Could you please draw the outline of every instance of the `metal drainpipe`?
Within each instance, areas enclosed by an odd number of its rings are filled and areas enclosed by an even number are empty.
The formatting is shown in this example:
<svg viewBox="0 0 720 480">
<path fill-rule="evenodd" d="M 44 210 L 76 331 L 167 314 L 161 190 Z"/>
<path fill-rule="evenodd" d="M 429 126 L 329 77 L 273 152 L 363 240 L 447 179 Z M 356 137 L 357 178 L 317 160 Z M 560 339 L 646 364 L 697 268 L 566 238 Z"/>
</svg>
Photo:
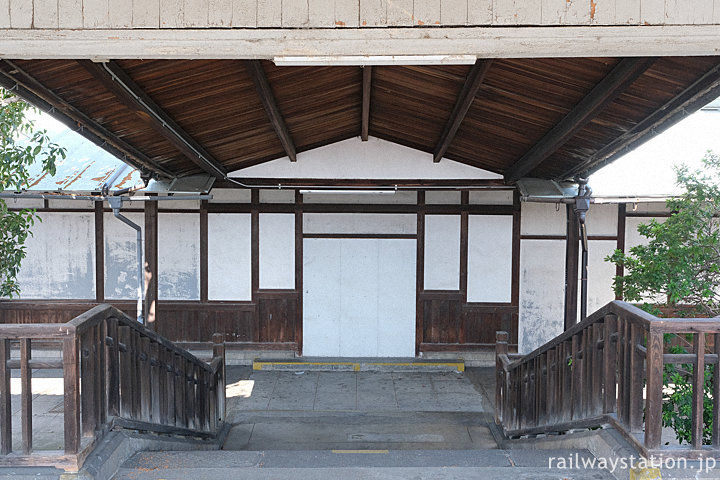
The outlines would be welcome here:
<svg viewBox="0 0 720 480">
<path fill-rule="evenodd" d="M 578 219 L 580 228 L 582 249 L 581 282 L 580 321 L 584 320 L 587 316 L 587 295 L 588 273 L 588 243 L 586 221 L 586 215 L 589 208 L 590 200 L 592 193 L 592 189 L 584 182 L 580 180 L 578 190 L 578 195 L 575 199 L 574 211 Z"/>
<path fill-rule="evenodd" d="M 143 325 L 145 324 L 143 312 L 144 292 L 143 263 L 142 228 L 121 214 L 120 211 L 123 201 L 123 197 L 108 197 L 107 199 L 113 211 L 114 216 L 121 221 L 135 230 L 137 235 L 137 248 L 138 288 L 137 311 L 137 321 Z"/>
</svg>

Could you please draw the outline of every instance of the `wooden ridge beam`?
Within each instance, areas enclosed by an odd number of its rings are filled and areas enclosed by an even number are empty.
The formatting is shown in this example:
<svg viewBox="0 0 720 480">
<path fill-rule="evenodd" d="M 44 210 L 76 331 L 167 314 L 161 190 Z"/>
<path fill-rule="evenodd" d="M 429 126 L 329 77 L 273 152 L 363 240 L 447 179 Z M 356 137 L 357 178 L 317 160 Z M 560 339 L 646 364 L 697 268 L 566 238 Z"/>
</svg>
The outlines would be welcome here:
<svg viewBox="0 0 720 480">
<path fill-rule="evenodd" d="M 177 177 L 175 173 L 156 162 L 139 150 L 116 135 L 60 97 L 13 62 L 6 60 L 0 60 L 0 86 L 12 91 L 19 97 L 24 99 L 108 152 L 114 156 L 135 168 L 152 172 L 162 177 L 172 178 Z"/>
<path fill-rule="evenodd" d="M 363 67 L 362 90 L 362 106 L 361 129 L 361 141 L 368 141 L 369 131 L 370 102 L 371 98 L 372 66 L 368 65 Z"/>
<path fill-rule="evenodd" d="M 261 102 L 276 133 L 285 151 L 291 162 L 295 162 L 297 158 L 295 145 L 287 127 L 283 117 L 280 112 L 266 75 L 260 60 L 248 60 L 244 62 L 246 69 L 252 80 Z"/>
<path fill-rule="evenodd" d="M 463 86 L 458 96 L 455 104 L 433 153 L 433 160 L 436 164 L 442 159 L 453 140 L 460 126 L 471 106 L 475 97 L 481 86 L 488 71 L 492 64 L 492 59 L 478 59 L 472 67 L 466 78 Z"/>
<path fill-rule="evenodd" d="M 505 180 L 509 183 L 514 182 L 531 172 L 566 143 L 580 130 L 589 123 L 620 95 L 655 62 L 655 58 L 638 57 L 622 59 L 587 95 L 535 145 L 522 157 L 509 168 L 505 175 Z"/>
<path fill-rule="evenodd" d="M 167 140 L 186 157 L 204 171 L 220 179 L 226 178 L 227 170 L 214 158 L 167 113 L 161 108 L 114 62 L 108 62 L 104 64 L 93 62 L 89 60 L 77 60 L 80 64 L 97 80 L 120 100 L 124 105 L 137 113 L 139 117 L 148 123 L 156 132 Z"/>
</svg>

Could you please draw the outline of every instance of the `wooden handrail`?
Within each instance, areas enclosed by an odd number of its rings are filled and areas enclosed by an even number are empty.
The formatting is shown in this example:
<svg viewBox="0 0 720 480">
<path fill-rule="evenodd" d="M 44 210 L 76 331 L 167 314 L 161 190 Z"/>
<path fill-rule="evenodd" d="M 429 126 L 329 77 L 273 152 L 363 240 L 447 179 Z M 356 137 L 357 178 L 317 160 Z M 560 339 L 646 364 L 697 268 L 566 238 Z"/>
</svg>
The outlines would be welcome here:
<svg viewBox="0 0 720 480">
<path fill-rule="evenodd" d="M 50 324 L 0 325 L 0 464 L 37 465 L 43 462 L 71 469 L 79 468 L 87 454 L 110 429 L 123 427 L 207 438 L 216 435 L 225 417 L 225 369 L 224 336 L 217 334 L 213 337 L 213 359 L 208 364 L 132 319 L 111 305 L 103 304 L 95 307 L 64 324 Z M 30 387 L 33 368 L 62 368 L 64 388 L 64 455 L 33 455 L 32 438 L 32 407 Z M 12 423 L 10 405 L 10 370 L 19 368 L 21 372 L 22 396 L 22 437 L 23 453 L 7 456 L 12 450 Z M 56 345 L 62 352 L 62 358 L 31 359 L 32 343 L 37 340 Z M 10 359 L 11 345 L 20 342 L 20 359 Z"/>
<path fill-rule="evenodd" d="M 720 357 L 720 319 L 658 318 L 624 302 L 614 301 L 600 309 L 585 320 L 521 358 L 511 362 L 507 352 L 507 332 L 497 332 L 496 365 L 496 419 L 507 435 L 514 436 L 579 428 L 590 423 L 612 423 L 645 454 L 697 456 L 720 453 L 720 369 L 715 368 L 715 394 L 713 401 L 713 443 L 711 451 L 703 446 L 703 408 L 705 364 L 717 364 Z M 689 448 L 669 450 L 661 447 L 662 426 L 663 374 L 664 364 L 693 364 L 693 383 L 692 444 Z M 692 334 L 693 354 L 664 354 L 663 334 L 679 334 Z M 714 335 L 714 353 L 705 352 L 705 337 L 708 333 Z"/>
</svg>

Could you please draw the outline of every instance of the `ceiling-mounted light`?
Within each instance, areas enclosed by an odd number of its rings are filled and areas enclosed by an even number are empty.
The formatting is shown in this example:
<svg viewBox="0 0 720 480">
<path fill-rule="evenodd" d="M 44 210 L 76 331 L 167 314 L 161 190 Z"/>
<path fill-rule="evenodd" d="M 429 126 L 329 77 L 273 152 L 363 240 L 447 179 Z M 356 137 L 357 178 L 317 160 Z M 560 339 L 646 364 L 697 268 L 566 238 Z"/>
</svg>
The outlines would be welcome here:
<svg viewBox="0 0 720 480">
<path fill-rule="evenodd" d="M 474 64 L 478 58 L 474 55 L 346 55 L 331 55 L 327 56 L 280 56 L 274 57 L 273 62 L 278 66 L 361 66 L 406 65 L 443 65 Z"/>
</svg>

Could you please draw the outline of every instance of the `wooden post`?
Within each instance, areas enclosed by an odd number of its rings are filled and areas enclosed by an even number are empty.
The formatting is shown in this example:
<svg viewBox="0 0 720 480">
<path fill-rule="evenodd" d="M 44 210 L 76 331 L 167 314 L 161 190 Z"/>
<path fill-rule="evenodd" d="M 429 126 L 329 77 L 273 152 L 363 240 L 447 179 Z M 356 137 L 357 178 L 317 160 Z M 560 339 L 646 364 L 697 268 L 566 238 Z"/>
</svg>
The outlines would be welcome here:
<svg viewBox="0 0 720 480">
<path fill-rule="evenodd" d="M 160 357 L 160 352 L 162 348 L 156 341 L 150 344 L 149 358 L 150 364 L 150 396 L 151 400 L 150 415 L 150 421 L 154 423 L 165 423 L 161 419 L 161 413 L 165 408 L 161 394 L 162 378 L 165 376 Z"/>
<path fill-rule="evenodd" d="M 717 449 L 720 448 L 720 361 L 714 365 L 713 392 L 713 419 L 712 442 L 713 448 Z M 720 334 L 714 334 L 714 344 L 713 348 L 714 352 L 720 360 Z"/>
<path fill-rule="evenodd" d="M 567 223 L 566 253 L 565 292 L 564 327 L 566 331 L 577 323 L 578 295 L 579 244 L 579 224 L 572 205 L 568 204 L 566 207 Z"/>
<path fill-rule="evenodd" d="M 496 387 L 495 410 L 495 420 L 496 424 L 503 424 L 505 413 L 504 409 L 507 393 L 507 374 L 500 356 L 508 354 L 508 342 L 509 336 L 508 332 L 498 331 L 496 334 Z"/>
<path fill-rule="evenodd" d="M 617 342 L 613 336 L 617 331 L 617 316 L 613 314 L 607 314 L 604 320 L 604 343 L 603 354 L 604 358 L 603 373 L 603 413 L 612 413 L 616 411 L 617 362 Z"/>
<path fill-rule="evenodd" d="M 705 333 L 695 333 L 693 341 L 694 346 L 695 362 L 693 370 L 692 412 L 691 421 L 692 445 L 694 449 L 701 449 L 703 442 L 703 432 L 704 422 L 703 418 L 704 408 L 704 379 L 705 361 L 704 357 L 705 347 Z"/>
<path fill-rule="evenodd" d="M 80 441 L 80 391 L 78 339 L 74 332 L 73 332 L 63 340 L 63 365 L 64 387 L 64 449 L 66 454 L 73 455 L 79 453 Z"/>
<path fill-rule="evenodd" d="M 32 380 L 32 373 L 29 364 L 31 356 L 31 339 L 20 339 L 20 354 L 21 376 L 21 407 L 22 413 L 21 417 L 22 427 L 22 447 L 24 455 L 30 455 L 32 451 L 32 390 L 31 386 Z"/>
<path fill-rule="evenodd" d="M 0 434 L 0 455 L 6 455 L 12 451 L 12 415 L 10 385 L 10 381 L 11 375 L 7 363 L 10 357 L 10 340 L 6 339 L 0 339 Z"/>
<path fill-rule="evenodd" d="M 631 433 L 638 433 L 642 431 L 643 425 L 643 395 L 644 373 L 644 360 L 638 351 L 638 345 L 640 345 L 644 335 L 644 331 L 638 324 L 630 323 L 630 346 L 629 350 L 630 360 L 630 372 L 629 409 L 629 429 Z"/>
<path fill-rule="evenodd" d="M 651 329 L 648 335 L 646 360 L 647 378 L 645 418 L 645 447 L 649 449 L 655 449 L 660 447 L 662 430 L 662 405 L 663 383 L 663 333 Z"/>
<path fill-rule="evenodd" d="M 111 318 L 107 320 L 106 351 L 106 380 L 107 402 L 108 407 L 107 414 L 111 416 L 119 416 L 119 402 L 120 368 L 119 349 L 118 322 L 117 318 Z"/>
<path fill-rule="evenodd" d="M 104 202 L 97 200 L 94 204 L 94 220 L 96 261 L 95 265 L 96 271 L 96 281 L 95 285 L 96 291 L 96 302 L 101 303 L 105 301 L 104 291 L 105 287 L 104 281 L 105 277 L 104 246 Z"/>
<path fill-rule="evenodd" d="M 158 290 L 158 202 L 154 201 L 145 201 L 145 237 L 144 241 L 145 253 L 145 298 L 143 315 L 147 327 L 152 330 L 156 330 Z"/>
<path fill-rule="evenodd" d="M 211 427 L 217 426 L 219 422 L 223 422 L 225 420 L 226 396 L 225 392 L 226 384 L 226 367 L 225 350 L 224 335 L 219 333 L 215 333 L 212 338 L 213 342 L 213 358 L 221 358 L 222 360 L 219 374 L 217 380 L 216 388 L 217 400 L 217 409 L 215 414 L 215 418 Z"/>
<path fill-rule="evenodd" d="M 208 216 L 208 200 L 202 200 L 200 208 L 200 239 L 199 243 L 200 247 L 200 303 L 208 303 L 208 231 L 209 227 Z"/>
<path fill-rule="evenodd" d="M 139 349 L 138 356 L 138 371 L 140 378 L 139 386 L 140 410 L 140 417 L 142 421 L 151 422 L 152 405 L 155 401 L 151 391 L 151 377 L 152 371 L 150 345 L 150 338 L 145 336 L 138 337 L 138 345 Z"/>
<path fill-rule="evenodd" d="M 80 347 L 79 364 L 80 362 L 80 379 L 82 395 L 80 397 L 82 415 L 81 417 L 82 435 L 94 435 L 96 422 L 95 399 L 97 385 L 95 381 L 95 371 L 97 359 L 92 355 L 93 345 L 93 333 L 91 329 L 83 331 L 78 342 Z"/>
</svg>

